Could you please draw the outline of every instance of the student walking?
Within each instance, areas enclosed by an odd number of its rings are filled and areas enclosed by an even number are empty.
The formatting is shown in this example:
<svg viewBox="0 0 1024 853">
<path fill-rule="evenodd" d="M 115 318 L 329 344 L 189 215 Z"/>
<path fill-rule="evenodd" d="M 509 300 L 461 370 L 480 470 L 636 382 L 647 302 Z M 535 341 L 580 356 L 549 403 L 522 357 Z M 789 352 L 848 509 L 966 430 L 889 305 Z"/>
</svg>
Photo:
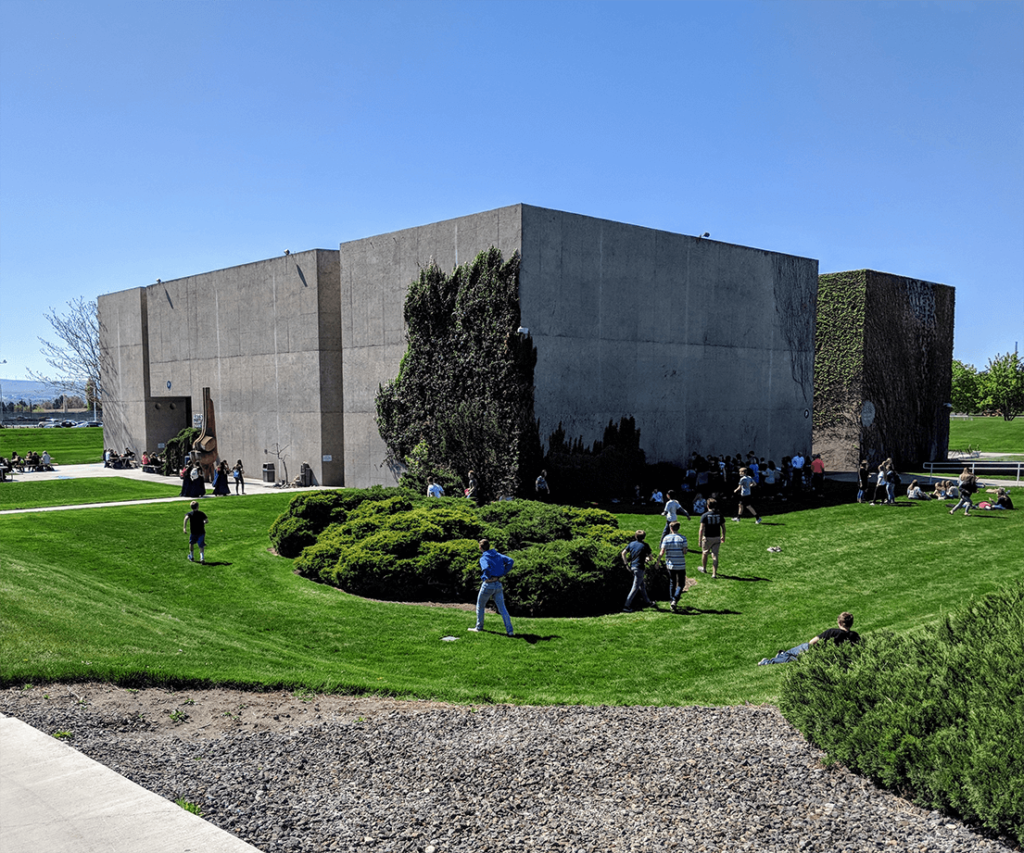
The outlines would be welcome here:
<svg viewBox="0 0 1024 853">
<path fill-rule="evenodd" d="M 634 609 L 634 601 L 639 597 L 645 606 L 654 606 L 647 593 L 645 585 L 645 571 L 647 562 L 652 556 L 652 550 L 645 540 L 646 534 L 644 530 L 636 530 L 634 541 L 629 543 L 620 555 L 626 568 L 633 574 L 633 582 L 622 612 L 632 613 Z"/>
<path fill-rule="evenodd" d="M 677 521 L 678 514 L 681 513 L 689 520 L 690 516 L 684 507 L 675 499 L 673 490 L 668 490 L 667 495 L 668 499 L 662 512 L 666 518 L 666 522 L 662 534 L 663 539 L 669 532 L 671 524 Z"/>
<path fill-rule="evenodd" d="M 479 562 L 482 573 L 481 578 L 482 584 L 478 595 L 475 626 L 466 629 L 471 632 L 482 632 L 486 605 L 492 598 L 497 609 L 503 620 L 506 633 L 509 637 L 514 636 L 514 629 L 504 601 L 502 579 L 514 565 L 513 559 L 491 548 L 488 539 L 480 539 L 478 545 L 482 555 Z"/>
<path fill-rule="evenodd" d="M 234 467 L 232 472 L 235 485 L 235 492 L 236 496 L 239 494 L 245 495 L 244 468 L 241 459 L 238 459 Z"/>
<path fill-rule="evenodd" d="M 973 505 L 972 497 L 977 488 L 977 482 L 973 473 L 966 466 L 958 479 L 959 501 L 950 512 L 951 516 L 955 514 L 957 510 L 963 507 L 965 517 L 969 515 L 969 512 Z"/>
<path fill-rule="evenodd" d="M 869 486 L 869 479 L 870 475 L 867 460 L 862 460 L 858 473 L 858 484 L 857 503 L 864 503 L 864 498 Z"/>
<path fill-rule="evenodd" d="M 702 564 L 699 570 L 706 574 L 709 554 L 712 560 L 712 578 L 716 580 L 719 563 L 719 549 L 725 538 L 725 520 L 719 511 L 717 499 L 712 497 L 707 502 L 707 510 L 701 517 L 698 535 L 698 542 L 702 552 Z"/>
<path fill-rule="evenodd" d="M 200 551 L 200 563 L 205 564 L 205 529 L 208 519 L 205 513 L 198 509 L 198 502 L 194 500 L 190 503 L 190 511 L 185 516 L 183 522 L 183 532 L 189 531 L 189 549 L 187 557 L 188 561 L 194 561 L 194 548 L 198 543 Z"/>
<path fill-rule="evenodd" d="M 739 484 L 734 491 L 734 494 L 739 493 L 737 516 L 733 518 L 733 522 L 738 522 L 745 511 L 749 510 L 751 514 L 755 516 L 755 524 L 761 524 L 761 517 L 754 507 L 750 504 L 751 490 L 755 483 L 748 468 L 745 467 L 740 469 L 740 477 Z"/>
<path fill-rule="evenodd" d="M 669 591 L 670 609 L 676 613 L 679 598 L 686 588 L 686 567 L 685 560 L 688 547 L 687 538 L 679 533 L 680 524 L 677 520 L 670 523 L 670 533 L 662 539 L 660 557 L 664 560 L 669 578 Z"/>
</svg>

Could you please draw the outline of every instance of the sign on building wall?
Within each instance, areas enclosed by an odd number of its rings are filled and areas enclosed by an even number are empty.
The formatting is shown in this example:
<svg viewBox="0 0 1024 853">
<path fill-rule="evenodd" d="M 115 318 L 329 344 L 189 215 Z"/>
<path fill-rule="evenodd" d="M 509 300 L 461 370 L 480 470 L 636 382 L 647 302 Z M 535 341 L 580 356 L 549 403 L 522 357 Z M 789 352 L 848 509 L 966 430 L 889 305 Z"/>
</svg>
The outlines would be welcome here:
<svg viewBox="0 0 1024 853">
<path fill-rule="evenodd" d="M 197 429 L 202 429 L 203 425 L 203 414 L 193 414 L 193 427 Z"/>
</svg>

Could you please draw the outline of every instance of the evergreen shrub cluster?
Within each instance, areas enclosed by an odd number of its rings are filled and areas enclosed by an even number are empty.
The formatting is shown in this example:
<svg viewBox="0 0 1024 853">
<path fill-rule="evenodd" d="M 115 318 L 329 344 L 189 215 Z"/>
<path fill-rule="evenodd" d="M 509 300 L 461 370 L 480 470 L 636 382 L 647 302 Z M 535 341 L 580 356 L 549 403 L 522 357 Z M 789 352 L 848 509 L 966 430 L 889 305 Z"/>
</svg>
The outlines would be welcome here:
<svg viewBox="0 0 1024 853">
<path fill-rule="evenodd" d="M 163 457 L 164 461 L 162 471 L 163 476 L 177 476 L 183 467 L 195 441 L 201 434 L 201 430 L 191 427 L 185 427 L 174 438 L 166 442 Z"/>
<path fill-rule="evenodd" d="M 356 595 L 394 601 L 472 601 L 480 580 L 478 539 L 489 538 L 494 547 L 515 559 L 515 569 L 504 581 L 506 601 L 512 614 L 535 616 L 590 616 L 618 609 L 621 596 L 621 563 L 618 555 L 630 537 L 611 513 L 521 500 L 495 502 L 482 507 L 459 497 L 434 499 L 400 488 L 374 488 L 298 495 L 271 528 L 271 540 L 280 555 L 292 557 L 301 576 L 331 584 Z"/>
<path fill-rule="evenodd" d="M 1020 665 L 1024 644 L 1024 581 L 971 603 L 938 626 L 911 636 L 875 631 L 861 647 L 841 646 L 808 653 L 787 670 L 780 703 L 783 713 L 811 741 L 826 751 L 830 758 L 926 808 L 941 809 L 988 830 L 1024 843 L 1024 668 Z"/>
</svg>

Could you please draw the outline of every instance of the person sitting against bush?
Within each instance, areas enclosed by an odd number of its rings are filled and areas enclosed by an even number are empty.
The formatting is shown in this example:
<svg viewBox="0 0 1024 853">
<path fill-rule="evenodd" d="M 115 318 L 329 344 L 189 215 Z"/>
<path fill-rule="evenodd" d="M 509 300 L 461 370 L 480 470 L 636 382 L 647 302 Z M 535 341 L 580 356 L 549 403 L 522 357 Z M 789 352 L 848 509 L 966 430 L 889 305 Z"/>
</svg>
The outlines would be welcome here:
<svg viewBox="0 0 1024 853">
<path fill-rule="evenodd" d="M 915 500 L 929 500 L 932 498 L 929 495 L 923 492 L 919 485 L 918 480 L 914 479 L 908 488 L 907 493 L 908 499 Z"/>
<path fill-rule="evenodd" d="M 828 629 L 808 641 L 788 650 L 780 650 L 774 658 L 763 658 L 757 665 L 765 665 L 787 663 L 797 660 L 798 656 L 820 641 L 832 641 L 837 644 L 846 643 L 859 643 L 861 638 L 857 633 L 851 630 L 854 619 L 853 614 L 843 611 L 837 618 L 838 627 Z"/>
</svg>

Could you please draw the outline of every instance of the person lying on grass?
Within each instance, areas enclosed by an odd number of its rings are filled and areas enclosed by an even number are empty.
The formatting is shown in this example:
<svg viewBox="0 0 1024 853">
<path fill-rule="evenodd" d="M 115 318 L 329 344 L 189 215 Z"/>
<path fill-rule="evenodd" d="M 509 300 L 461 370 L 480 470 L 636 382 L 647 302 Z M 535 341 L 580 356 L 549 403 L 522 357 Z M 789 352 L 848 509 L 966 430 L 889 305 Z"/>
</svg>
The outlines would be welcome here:
<svg viewBox="0 0 1024 853">
<path fill-rule="evenodd" d="M 794 662 L 798 656 L 820 641 L 832 641 L 837 644 L 844 643 L 860 643 L 860 636 L 851 630 L 854 618 L 852 614 L 844 611 L 837 618 L 837 628 L 831 628 L 812 638 L 808 641 L 788 650 L 781 650 L 772 659 L 764 658 L 757 665 L 764 665 Z"/>
</svg>

